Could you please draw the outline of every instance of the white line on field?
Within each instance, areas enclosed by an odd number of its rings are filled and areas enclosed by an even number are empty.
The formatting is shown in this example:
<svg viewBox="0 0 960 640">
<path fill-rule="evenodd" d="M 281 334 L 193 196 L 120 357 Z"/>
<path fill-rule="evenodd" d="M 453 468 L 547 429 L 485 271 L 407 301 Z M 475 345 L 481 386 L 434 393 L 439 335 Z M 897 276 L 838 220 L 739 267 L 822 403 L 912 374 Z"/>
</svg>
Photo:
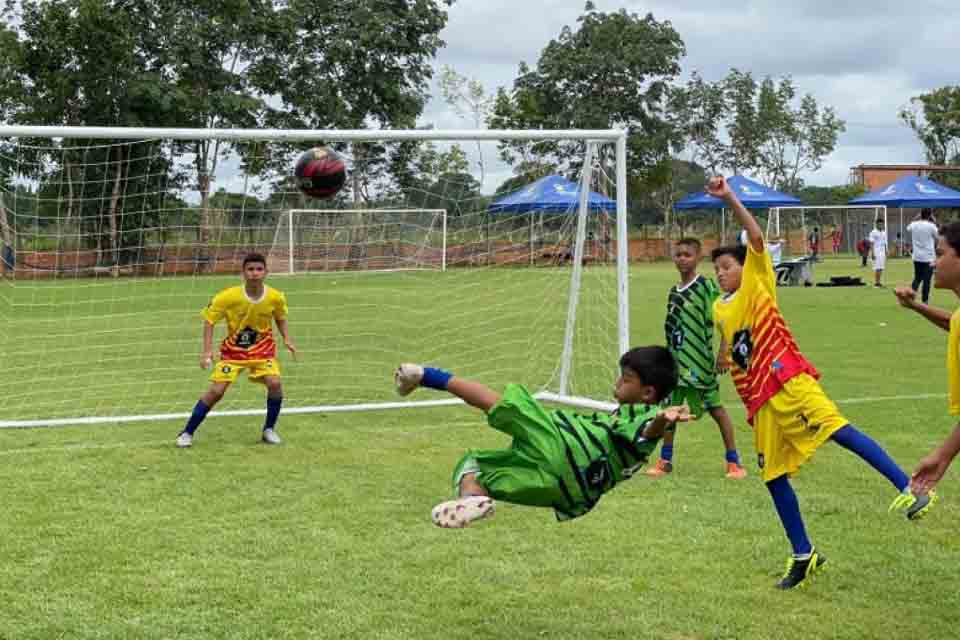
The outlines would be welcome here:
<svg viewBox="0 0 960 640">
<path fill-rule="evenodd" d="M 102 444 L 86 443 L 65 445 L 60 447 L 36 447 L 0 450 L 0 456 L 34 453 L 61 453 L 74 451 L 109 449 L 137 448 L 168 445 L 173 447 L 172 439 L 159 441 L 127 442 L 104 443 Z M 905 401 L 911 401 L 946 398 L 946 394 L 922 394 L 852 398 L 836 401 L 839 405 Z M 478 421 L 443 421 L 436 424 L 418 427 L 417 432 L 430 431 L 476 425 Z M 728 409 L 742 411 L 744 407 L 738 403 Z"/>
</svg>

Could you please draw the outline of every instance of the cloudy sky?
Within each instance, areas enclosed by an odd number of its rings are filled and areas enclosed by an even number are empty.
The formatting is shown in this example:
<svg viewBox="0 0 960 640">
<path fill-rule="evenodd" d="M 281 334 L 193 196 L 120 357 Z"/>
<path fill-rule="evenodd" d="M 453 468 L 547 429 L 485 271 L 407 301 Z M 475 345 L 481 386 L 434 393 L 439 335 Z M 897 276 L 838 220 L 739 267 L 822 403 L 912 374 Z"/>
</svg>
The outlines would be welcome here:
<svg viewBox="0 0 960 640">
<path fill-rule="evenodd" d="M 686 74 L 696 69 L 708 80 L 720 80 L 732 66 L 759 76 L 791 74 L 801 93 L 812 93 L 821 105 L 833 106 L 848 125 L 836 149 L 819 172 L 804 176 L 808 184 L 830 185 L 847 183 L 850 167 L 860 163 L 907 163 L 924 161 L 923 150 L 912 132 L 896 118 L 897 110 L 908 103 L 910 98 L 933 88 L 957 82 L 956 63 L 960 58 L 960 2 L 956 0 L 871 0 L 777 0 L 593 0 L 599 11 L 616 11 L 622 8 L 643 15 L 650 11 L 658 21 L 669 20 L 685 42 L 688 53 L 681 63 Z M 574 26 L 586 3 L 582 0 L 459 0 L 449 11 L 449 22 L 442 34 L 447 46 L 438 54 L 437 65 L 449 64 L 461 74 L 481 80 L 491 94 L 498 86 L 511 86 L 521 60 L 534 67 L 544 46 L 566 25 Z M 469 128 L 438 98 L 433 99 L 422 119 L 441 128 Z"/>
</svg>

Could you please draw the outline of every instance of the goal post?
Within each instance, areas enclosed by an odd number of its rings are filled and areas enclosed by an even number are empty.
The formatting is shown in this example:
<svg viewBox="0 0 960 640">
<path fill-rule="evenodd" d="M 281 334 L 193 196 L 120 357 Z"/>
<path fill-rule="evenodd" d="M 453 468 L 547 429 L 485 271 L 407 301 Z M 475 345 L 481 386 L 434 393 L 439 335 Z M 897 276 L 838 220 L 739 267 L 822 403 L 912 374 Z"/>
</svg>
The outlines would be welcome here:
<svg viewBox="0 0 960 640">
<path fill-rule="evenodd" d="M 274 241 L 267 256 L 271 272 L 289 275 L 308 273 L 324 273 L 355 269 L 374 271 L 394 271 L 404 269 L 429 269 L 446 271 L 447 213 L 446 209 L 390 209 L 317 208 L 313 209 L 292 209 L 279 216 Z M 363 259 L 351 260 L 351 247 L 359 247 Z"/>
<path fill-rule="evenodd" d="M 521 131 L 497 130 L 266 130 L 0 126 L 0 200 L 13 256 L 0 281 L 0 314 L 7 327 L 4 339 L 6 364 L 19 372 L 20 383 L 8 391 L 0 416 L 0 428 L 185 419 L 210 374 L 199 369 L 201 310 L 219 290 L 240 284 L 240 263 L 249 252 L 265 254 L 270 275 L 286 275 L 266 283 L 287 294 L 290 330 L 301 356 L 295 362 L 277 345 L 285 392 L 285 413 L 296 414 L 446 406 L 460 401 L 423 391 L 401 401 L 392 390 L 391 371 L 402 360 L 437 365 L 498 388 L 509 382 L 523 383 L 541 400 L 595 409 L 611 407 L 609 393 L 620 355 L 629 348 L 626 132 L 619 130 Z M 493 202 L 542 176 L 522 174 L 524 163 L 493 178 L 470 156 L 467 171 L 422 166 L 409 158 L 429 158 L 462 141 L 491 159 L 509 149 L 577 185 L 578 193 L 563 210 L 497 211 Z M 289 174 L 299 153 L 315 144 L 335 147 L 346 159 L 351 177 L 342 193 L 330 200 L 312 200 L 299 192 Z M 211 415 L 258 415 L 264 412 L 260 387 L 239 380 Z M 222 144 L 219 162 L 198 173 L 197 152 L 216 142 Z M 616 205 L 599 210 L 590 203 L 596 194 Z M 534 233 L 535 220 L 550 233 Z"/>
</svg>

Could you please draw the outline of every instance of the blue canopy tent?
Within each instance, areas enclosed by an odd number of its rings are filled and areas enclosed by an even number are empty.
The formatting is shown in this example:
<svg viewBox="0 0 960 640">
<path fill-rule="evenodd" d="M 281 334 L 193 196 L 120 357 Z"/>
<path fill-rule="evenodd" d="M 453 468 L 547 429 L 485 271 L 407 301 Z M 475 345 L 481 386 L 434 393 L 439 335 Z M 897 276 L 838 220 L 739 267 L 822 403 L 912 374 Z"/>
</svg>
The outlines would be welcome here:
<svg viewBox="0 0 960 640">
<path fill-rule="evenodd" d="M 497 199 L 489 205 L 488 212 L 492 214 L 530 214 L 530 259 L 532 264 L 534 257 L 533 245 L 535 241 L 534 224 L 538 213 L 542 227 L 543 214 L 575 214 L 579 211 L 580 185 L 558 175 L 545 177 Z M 616 201 L 593 191 L 587 193 L 587 207 L 589 212 L 616 212 Z"/>
<path fill-rule="evenodd" d="M 747 209 L 768 209 L 772 208 L 798 205 L 802 204 L 798 198 L 775 190 L 740 175 L 735 175 L 727 179 L 727 183 Z M 674 209 L 679 210 L 702 209 L 721 209 L 721 237 L 725 239 L 725 202 L 721 199 L 710 195 L 703 191 L 688 195 L 675 203 Z"/>
<path fill-rule="evenodd" d="M 528 185 L 499 198 L 489 205 L 488 212 L 495 213 L 571 213 L 576 211 L 579 204 L 580 185 L 557 175 L 542 178 Z M 616 211 L 616 201 L 591 191 L 588 195 L 588 210 L 593 211 Z"/>
<path fill-rule="evenodd" d="M 900 209 L 900 233 L 903 238 L 903 208 L 960 208 L 960 192 L 956 191 L 929 179 L 917 176 L 905 176 L 881 188 L 849 201 L 850 205 L 862 205 L 896 207 Z"/>
</svg>

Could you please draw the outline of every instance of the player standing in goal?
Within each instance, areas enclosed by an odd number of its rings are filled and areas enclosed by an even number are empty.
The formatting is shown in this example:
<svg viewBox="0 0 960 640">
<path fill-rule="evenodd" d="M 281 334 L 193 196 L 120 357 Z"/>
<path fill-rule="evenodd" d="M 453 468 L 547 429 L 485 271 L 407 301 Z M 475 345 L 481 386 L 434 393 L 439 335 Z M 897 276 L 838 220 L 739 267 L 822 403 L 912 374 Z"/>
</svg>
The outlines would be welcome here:
<svg viewBox="0 0 960 640">
<path fill-rule="evenodd" d="M 690 406 L 690 412 L 699 418 L 706 410 L 719 427 L 725 448 L 726 477 L 734 480 L 747 477 L 737 452 L 732 421 L 720 401 L 716 371 L 721 365 L 720 358 L 715 358 L 713 350 L 713 303 L 719 295 L 719 290 L 713 280 L 696 272 L 701 258 L 701 244 L 696 238 L 683 238 L 675 243 L 673 259 L 680 276 L 680 283 L 671 288 L 668 296 L 665 335 L 668 347 L 677 362 L 679 373 L 678 384 L 672 393 L 670 404 Z M 645 472 L 648 476 L 660 477 L 673 472 L 673 457 L 676 432 L 668 432 L 664 434 L 659 461 Z"/>
<path fill-rule="evenodd" d="M 804 585 L 812 575 L 824 567 L 826 559 L 812 544 L 807 535 L 796 496 L 789 480 L 825 441 L 832 440 L 862 458 L 896 487 L 898 493 L 890 509 L 904 509 L 908 519 L 915 520 L 925 515 L 936 499 L 935 494 L 916 495 L 910 490 L 908 477 L 876 442 L 858 430 L 844 418 L 816 381 L 820 375 L 801 353 L 778 308 L 775 275 L 760 226 L 721 177 L 714 177 L 706 188 L 711 195 L 722 198 L 748 232 L 748 247 L 720 247 L 712 253 L 720 287 L 726 294 L 714 303 L 714 320 L 724 343 L 730 346 L 731 373 L 752 425 L 760 470 L 793 550 L 778 588 L 789 589 Z"/>
<path fill-rule="evenodd" d="M 280 444 L 281 440 L 275 429 L 283 398 L 280 371 L 276 358 L 276 346 L 272 330 L 274 320 L 287 348 L 295 358 L 297 349 L 289 338 L 287 318 L 288 310 L 286 299 L 283 293 L 265 284 L 267 270 L 265 256 L 252 252 L 244 258 L 242 265 L 243 285 L 228 288 L 219 292 L 201 313 L 203 320 L 203 352 L 200 359 L 200 368 L 209 369 L 213 359 L 213 328 L 222 318 L 227 320 L 228 333 L 220 348 L 220 359 L 216 364 L 210 377 L 211 385 L 198 401 L 183 430 L 175 440 L 178 447 L 191 447 L 196 430 L 214 405 L 221 400 L 227 389 L 237 378 L 242 370 L 246 370 L 250 381 L 264 384 L 267 389 L 267 409 L 261 439 L 268 444 Z"/>
<path fill-rule="evenodd" d="M 613 391 L 619 406 L 612 414 L 580 414 L 564 410 L 547 410 L 519 384 L 508 384 L 502 396 L 482 384 L 457 377 L 445 370 L 402 363 L 394 375 L 398 393 L 405 395 L 422 386 L 451 393 L 484 412 L 490 426 L 513 437 L 509 449 L 468 451 L 455 467 L 453 478 L 454 500 L 443 502 L 432 509 L 432 521 L 443 528 L 461 528 L 494 512 L 494 500 L 539 507 L 552 507 L 559 521 L 580 517 L 592 509 L 602 496 L 621 481 L 630 478 L 644 464 L 664 432 L 674 428 L 675 422 L 690 420 L 687 406 L 660 408 L 660 401 L 668 397 L 677 380 L 676 363 L 666 348 L 655 346 L 631 349 L 620 358 L 621 373 Z"/>
</svg>

